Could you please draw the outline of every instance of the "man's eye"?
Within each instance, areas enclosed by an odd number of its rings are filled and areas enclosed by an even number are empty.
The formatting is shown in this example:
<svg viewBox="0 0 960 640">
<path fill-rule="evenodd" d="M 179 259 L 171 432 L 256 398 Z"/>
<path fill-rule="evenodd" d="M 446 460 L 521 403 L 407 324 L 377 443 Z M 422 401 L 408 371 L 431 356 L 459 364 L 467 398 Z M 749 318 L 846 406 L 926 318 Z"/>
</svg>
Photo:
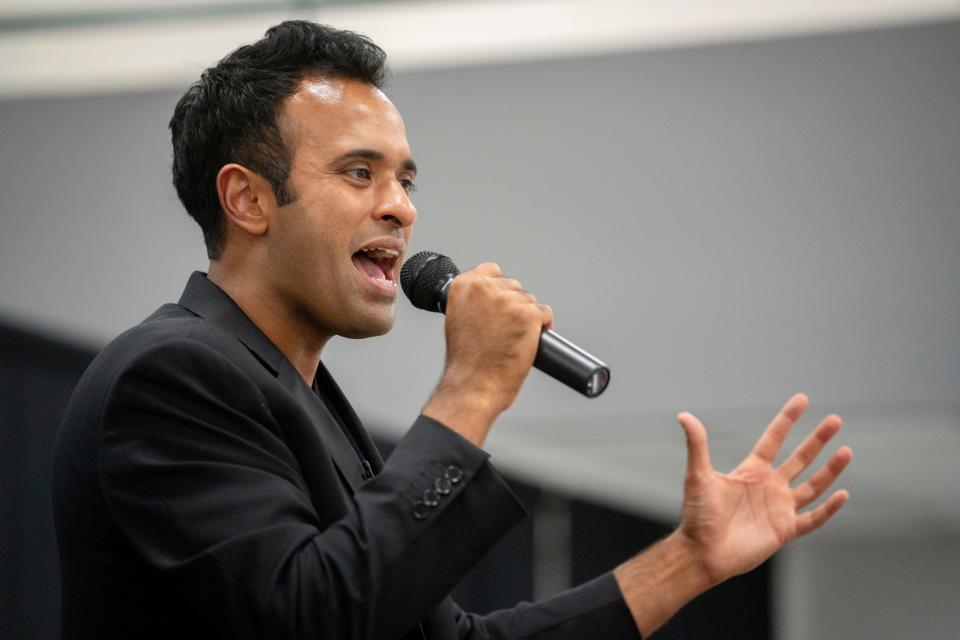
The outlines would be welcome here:
<svg viewBox="0 0 960 640">
<path fill-rule="evenodd" d="M 347 173 L 353 177 L 365 180 L 369 180 L 371 178 L 371 174 L 369 169 L 364 167 L 356 167 L 348 170 Z"/>
<path fill-rule="evenodd" d="M 404 190 L 409 194 L 417 191 L 416 186 L 412 180 L 408 179 L 401 179 L 400 182 Z"/>
</svg>

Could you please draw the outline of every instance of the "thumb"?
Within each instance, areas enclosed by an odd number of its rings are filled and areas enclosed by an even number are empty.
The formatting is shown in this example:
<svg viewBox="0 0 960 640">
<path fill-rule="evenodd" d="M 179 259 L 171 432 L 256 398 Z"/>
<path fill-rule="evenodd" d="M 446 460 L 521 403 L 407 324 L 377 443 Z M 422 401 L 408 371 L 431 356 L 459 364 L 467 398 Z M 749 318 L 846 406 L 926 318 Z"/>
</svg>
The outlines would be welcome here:
<svg viewBox="0 0 960 640">
<path fill-rule="evenodd" d="M 710 471 L 711 467 L 708 450 L 706 429 L 699 419 L 687 412 L 682 412 L 677 417 L 680 424 L 684 430 L 686 438 L 688 452 L 687 461 L 687 474 Z"/>
</svg>

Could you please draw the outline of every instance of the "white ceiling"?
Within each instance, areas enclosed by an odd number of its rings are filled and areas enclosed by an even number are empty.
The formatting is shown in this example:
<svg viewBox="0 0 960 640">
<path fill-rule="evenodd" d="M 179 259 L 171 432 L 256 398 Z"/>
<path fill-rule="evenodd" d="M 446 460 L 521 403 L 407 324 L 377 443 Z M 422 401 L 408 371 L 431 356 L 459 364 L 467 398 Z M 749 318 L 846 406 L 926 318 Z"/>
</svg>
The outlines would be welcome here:
<svg viewBox="0 0 960 640">
<path fill-rule="evenodd" d="M 86 14 L 128 11 L 142 11 L 152 9 L 161 9 L 178 10 L 199 7 L 234 7 L 246 5 L 257 5 L 272 4 L 281 5 L 290 3 L 284 0 L 74 0 L 31 0 L 27 3 L 22 0 L 0 0 L 0 18 L 48 16 L 74 16 Z"/>
<path fill-rule="evenodd" d="M 773 3 L 762 0 L 588 0 L 499 0 L 423 1 L 343 4 L 313 9 L 271 9 L 285 3 L 249 0 L 125 0 L 0 0 L 0 27 L 7 26 L 0 39 L 0 98 L 146 90 L 184 86 L 229 50 L 259 37 L 268 26 L 290 17 L 304 17 L 365 33 L 387 49 L 394 70 L 485 64 L 508 61 L 591 55 L 637 50 L 873 28 L 960 18 L 960 2 L 954 0 L 795 0 Z M 62 24 L 91 13 L 104 16 L 104 23 L 42 28 L 16 28 L 24 19 L 61 16 Z M 238 12 L 205 17 L 184 12 L 206 7 L 222 9 L 229 6 Z M 150 12 L 150 19 L 129 20 L 131 11 Z M 110 12 L 126 12 L 127 20 L 109 21 Z"/>
</svg>

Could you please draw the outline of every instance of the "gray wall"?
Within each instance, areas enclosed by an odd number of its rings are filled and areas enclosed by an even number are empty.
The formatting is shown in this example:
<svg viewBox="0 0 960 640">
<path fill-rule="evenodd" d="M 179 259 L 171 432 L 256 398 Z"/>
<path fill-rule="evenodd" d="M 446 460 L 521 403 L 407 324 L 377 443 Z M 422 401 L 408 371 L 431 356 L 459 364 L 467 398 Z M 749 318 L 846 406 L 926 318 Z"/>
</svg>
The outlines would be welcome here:
<svg viewBox="0 0 960 640">
<path fill-rule="evenodd" d="M 960 596 L 960 541 L 925 540 L 909 543 L 871 540 L 868 536 L 849 544 L 821 547 L 799 544 L 778 556 L 776 568 L 780 577 L 775 583 L 778 605 L 775 616 L 778 640 L 835 640 L 905 638 L 923 638 L 942 640 L 959 637 L 960 621 L 957 606 Z"/>
<path fill-rule="evenodd" d="M 534 373 L 500 431 L 515 423 L 557 424 L 573 447 L 605 441 L 608 425 L 630 424 L 636 415 L 669 415 L 680 409 L 767 412 L 796 390 L 807 391 L 821 412 L 858 406 L 864 416 L 890 411 L 883 428 L 848 474 L 856 487 L 853 501 L 890 514 L 908 499 L 922 537 L 855 544 L 852 556 L 840 542 L 815 544 L 801 562 L 786 562 L 784 638 L 885 636 L 909 615 L 941 610 L 937 630 L 960 626 L 958 616 L 942 605 L 959 597 L 956 579 L 924 568 L 955 561 L 960 526 L 941 516 L 956 487 L 960 396 L 960 22 L 932 26 L 595 58 L 399 74 L 390 93 L 405 115 L 421 174 L 414 249 L 436 248 L 466 266 L 493 259 L 555 307 L 558 330 L 607 360 L 615 374 L 608 394 L 589 402 Z M 178 295 L 189 271 L 205 265 L 201 239 L 169 187 L 169 149 L 165 126 L 178 92 L 0 103 L 0 316 L 99 344 Z M 324 357 L 370 424 L 396 434 L 412 419 L 441 371 L 443 319 L 411 310 L 403 303 L 392 335 L 364 342 L 333 342 Z M 927 449 L 908 459 L 891 434 L 926 436 Z M 530 469 L 540 449 L 534 441 L 513 456 L 514 466 Z M 622 428 L 638 449 L 659 435 Z M 870 592 L 855 588 L 860 580 L 899 586 Z M 872 435 L 867 420 L 848 426 L 848 435 Z M 912 417 L 911 407 L 936 407 L 936 418 Z M 860 531 L 881 534 L 867 517 Z M 900 552 L 912 562 L 888 562 Z M 925 464 L 932 450 L 940 467 Z M 856 621 L 871 606 L 870 622 Z"/>
<path fill-rule="evenodd" d="M 406 114 L 418 158 L 425 166 L 418 245 L 445 249 L 467 264 L 495 258 L 556 309 L 558 328 L 610 360 L 615 378 L 601 410 L 670 409 L 688 404 L 742 406 L 779 398 L 800 387 L 824 403 L 867 403 L 957 398 L 960 376 L 960 86 L 960 25 L 509 67 L 406 76 L 397 80 L 396 100 Z M 521 411 L 600 409 L 540 386 L 522 402 Z"/>
</svg>

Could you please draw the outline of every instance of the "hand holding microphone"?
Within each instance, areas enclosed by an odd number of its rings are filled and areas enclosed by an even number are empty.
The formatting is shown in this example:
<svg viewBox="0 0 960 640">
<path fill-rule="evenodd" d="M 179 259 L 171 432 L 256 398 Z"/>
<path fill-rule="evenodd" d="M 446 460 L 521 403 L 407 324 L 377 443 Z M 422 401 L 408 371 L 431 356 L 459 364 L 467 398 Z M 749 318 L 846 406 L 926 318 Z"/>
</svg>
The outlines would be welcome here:
<svg viewBox="0 0 960 640">
<path fill-rule="evenodd" d="M 474 354 L 489 360 L 473 364 L 505 374 L 509 370 L 507 354 L 515 357 L 522 370 L 518 380 L 515 374 L 508 375 L 504 382 L 516 385 L 507 405 L 513 400 L 530 364 L 588 397 L 594 397 L 603 392 L 609 381 L 610 372 L 604 363 L 552 331 L 552 311 L 544 305 L 538 305 L 533 295 L 525 292 L 519 282 L 503 276 L 496 264 L 486 264 L 462 274 L 447 256 L 425 251 L 412 256 L 403 266 L 400 278 L 402 288 L 415 306 L 422 309 L 447 313 L 448 366 L 459 354 Z"/>
</svg>

